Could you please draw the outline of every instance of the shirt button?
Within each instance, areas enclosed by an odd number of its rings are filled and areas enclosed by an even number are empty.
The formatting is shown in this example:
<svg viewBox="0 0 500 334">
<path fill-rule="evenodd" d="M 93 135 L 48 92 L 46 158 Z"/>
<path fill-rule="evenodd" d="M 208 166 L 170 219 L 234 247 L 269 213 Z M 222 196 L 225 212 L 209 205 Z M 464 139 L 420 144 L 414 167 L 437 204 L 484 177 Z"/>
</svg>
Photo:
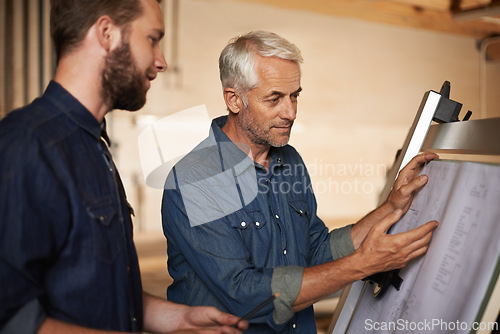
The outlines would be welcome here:
<svg viewBox="0 0 500 334">
<path fill-rule="evenodd" d="M 283 252 L 284 256 L 285 255 L 287 254 L 287 250 L 285 249 Z"/>
<path fill-rule="evenodd" d="M 281 163 L 281 158 L 278 158 L 277 161 L 279 163 Z"/>
<path fill-rule="evenodd" d="M 277 219 L 279 219 L 279 215 L 276 214 L 275 217 Z"/>
<path fill-rule="evenodd" d="M 255 223 L 255 224 L 258 228 L 260 225 L 260 223 L 258 221 L 256 222 Z"/>
<path fill-rule="evenodd" d="M 244 220 L 242 223 L 241 221 L 241 226 L 244 227 L 246 226 L 246 222 Z"/>
<path fill-rule="evenodd" d="M 295 329 L 296 328 L 296 324 L 294 324 L 296 323 L 292 324 L 292 328 Z"/>
<path fill-rule="evenodd" d="M 100 217 L 99 215 L 99 219 L 102 223 L 103 222 L 106 220 L 106 216 L 105 215 L 101 215 Z"/>
</svg>

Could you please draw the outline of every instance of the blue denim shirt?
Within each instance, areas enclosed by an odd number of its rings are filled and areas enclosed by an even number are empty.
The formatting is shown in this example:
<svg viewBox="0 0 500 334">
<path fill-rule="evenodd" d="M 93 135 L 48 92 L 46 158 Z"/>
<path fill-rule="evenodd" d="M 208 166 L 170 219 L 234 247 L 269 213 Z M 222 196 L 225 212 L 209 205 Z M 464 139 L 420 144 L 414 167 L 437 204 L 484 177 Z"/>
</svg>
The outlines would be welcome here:
<svg viewBox="0 0 500 334">
<path fill-rule="evenodd" d="M 169 273 L 175 281 L 167 289 L 168 300 L 191 305 L 212 305 L 224 311 L 242 316 L 276 293 L 280 293 L 279 297 L 262 309 L 250 319 L 249 333 L 316 333 L 315 321 L 312 306 L 294 314 L 291 307 L 299 292 L 304 268 L 310 266 L 327 262 L 348 255 L 354 250 L 350 236 L 350 226 L 330 232 L 316 214 L 316 203 L 308 173 L 300 156 L 293 147 L 271 148 L 269 155 L 270 160 L 268 169 L 252 161 L 241 144 L 234 145 L 221 129 L 228 117 L 221 117 L 213 121 L 209 137 L 175 165 L 166 181 L 162 206 L 163 229 L 167 240 Z"/>
<path fill-rule="evenodd" d="M 51 82 L 43 96 L 24 108 L 11 112 L 0 124 L 0 287 L 0 331 L 11 333 L 35 333 L 45 317 L 51 317 L 67 322 L 93 328 L 124 331 L 142 331 L 142 290 L 136 252 L 132 238 L 132 223 L 128 204 L 105 143 L 101 137 L 104 129 L 85 107 L 56 82 Z"/>
</svg>

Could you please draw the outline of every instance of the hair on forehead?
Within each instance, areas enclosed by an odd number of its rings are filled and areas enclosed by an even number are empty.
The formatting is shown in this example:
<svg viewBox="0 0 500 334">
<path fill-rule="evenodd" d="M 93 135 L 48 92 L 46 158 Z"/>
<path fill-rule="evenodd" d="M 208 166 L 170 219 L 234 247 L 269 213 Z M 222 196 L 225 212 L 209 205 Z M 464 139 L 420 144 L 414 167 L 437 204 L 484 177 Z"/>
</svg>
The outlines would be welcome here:
<svg viewBox="0 0 500 334">
<path fill-rule="evenodd" d="M 150 1 L 148 0 L 50 0 L 51 7 L 50 16 L 50 27 L 52 39 L 55 47 L 56 55 L 58 60 L 66 53 L 70 51 L 79 45 L 92 25 L 103 15 L 107 15 L 113 20 L 116 25 L 122 27 L 127 25 L 142 14 L 143 10 L 143 1 Z M 159 4 L 162 0 L 156 0 Z"/>
<path fill-rule="evenodd" d="M 257 83 L 258 79 L 255 70 L 255 56 L 258 55 L 264 57 L 276 57 L 282 59 L 291 61 L 299 65 L 304 61 L 299 48 L 282 37 L 274 33 L 265 31 L 254 31 L 249 33 L 233 38 L 220 54 L 219 61 L 220 78 L 223 88 L 232 87 L 241 92 L 253 88 Z"/>
</svg>

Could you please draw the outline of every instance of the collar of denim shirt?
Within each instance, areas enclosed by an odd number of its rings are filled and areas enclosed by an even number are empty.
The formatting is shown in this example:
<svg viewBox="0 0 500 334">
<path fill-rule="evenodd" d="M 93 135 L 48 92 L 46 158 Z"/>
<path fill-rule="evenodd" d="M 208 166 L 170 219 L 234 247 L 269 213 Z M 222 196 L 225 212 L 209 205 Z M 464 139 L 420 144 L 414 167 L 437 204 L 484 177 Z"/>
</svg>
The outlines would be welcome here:
<svg viewBox="0 0 500 334">
<path fill-rule="evenodd" d="M 226 167 L 222 169 L 225 169 L 232 166 L 235 167 L 236 175 L 238 176 L 245 172 L 251 165 L 259 169 L 267 170 L 262 165 L 255 162 L 243 151 L 235 144 L 230 139 L 223 131 L 222 128 L 227 122 L 227 116 L 221 116 L 212 120 L 211 130 L 214 136 L 215 140 L 219 145 L 220 154 Z M 279 147 L 271 147 L 268 156 L 270 160 L 268 171 L 272 169 L 271 167 L 282 166 L 284 162 L 284 159 L 281 151 Z"/>
<path fill-rule="evenodd" d="M 66 114 L 73 122 L 90 134 L 98 140 L 102 137 L 108 144 L 110 147 L 110 141 L 106 131 L 106 124 L 105 120 L 100 124 L 97 120 L 85 106 L 68 92 L 65 88 L 55 81 L 52 80 L 47 87 L 44 95 L 62 112 Z"/>
</svg>

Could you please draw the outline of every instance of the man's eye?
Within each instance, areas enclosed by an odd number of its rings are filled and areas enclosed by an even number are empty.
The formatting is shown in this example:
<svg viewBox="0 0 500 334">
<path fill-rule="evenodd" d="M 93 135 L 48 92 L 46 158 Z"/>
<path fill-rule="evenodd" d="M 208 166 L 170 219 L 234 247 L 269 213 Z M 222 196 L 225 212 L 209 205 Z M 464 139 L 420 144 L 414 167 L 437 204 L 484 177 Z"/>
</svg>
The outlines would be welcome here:
<svg viewBox="0 0 500 334">
<path fill-rule="evenodd" d="M 269 99 L 268 98 L 268 102 L 273 103 L 277 103 L 280 99 L 280 97 L 276 96 L 278 97 L 273 97 Z"/>
</svg>

